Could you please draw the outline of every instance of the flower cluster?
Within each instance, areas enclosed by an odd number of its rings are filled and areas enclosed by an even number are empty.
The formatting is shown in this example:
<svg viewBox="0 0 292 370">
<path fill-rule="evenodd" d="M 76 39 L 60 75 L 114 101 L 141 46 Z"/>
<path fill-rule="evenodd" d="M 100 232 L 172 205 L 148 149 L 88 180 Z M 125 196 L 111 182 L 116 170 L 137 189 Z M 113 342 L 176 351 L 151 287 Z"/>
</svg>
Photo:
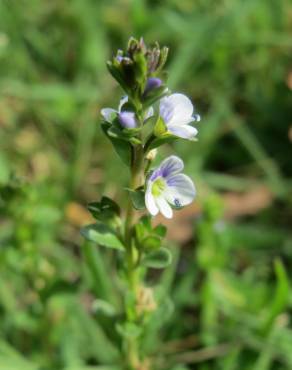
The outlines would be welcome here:
<svg viewBox="0 0 292 370">
<path fill-rule="evenodd" d="M 200 121 L 200 116 L 194 112 L 194 106 L 188 97 L 180 93 L 171 93 L 161 78 L 157 76 L 157 71 L 160 71 L 166 60 L 167 48 L 160 49 L 157 43 L 153 49 L 148 49 L 142 39 L 138 41 L 131 39 L 128 48 L 127 52 L 120 51 L 108 65 L 110 71 L 127 93 L 120 101 L 118 109 L 106 108 L 101 110 L 104 130 L 115 146 L 117 146 L 117 139 L 134 147 L 138 145 L 142 146 L 145 156 L 151 149 L 156 148 L 166 142 L 181 138 L 191 140 L 195 140 L 198 131 L 192 124 Z M 146 173 L 146 184 L 138 184 L 144 187 L 145 205 L 150 214 L 154 216 L 160 212 L 167 218 L 172 218 L 174 209 L 178 209 L 191 203 L 196 194 L 194 185 L 189 177 L 181 173 L 184 166 L 182 160 L 175 156 L 170 156 L 161 163 L 151 174 Z M 146 131 L 150 132 L 144 139 Z M 122 148 L 116 148 L 118 153 Z"/>
</svg>

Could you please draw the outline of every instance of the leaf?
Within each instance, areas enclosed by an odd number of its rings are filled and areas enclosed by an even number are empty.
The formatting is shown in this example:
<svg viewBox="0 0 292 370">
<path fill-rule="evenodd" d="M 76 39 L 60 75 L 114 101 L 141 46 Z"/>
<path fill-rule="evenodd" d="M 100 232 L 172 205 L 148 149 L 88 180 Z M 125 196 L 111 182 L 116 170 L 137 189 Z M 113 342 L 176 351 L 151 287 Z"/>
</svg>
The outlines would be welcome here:
<svg viewBox="0 0 292 370">
<path fill-rule="evenodd" d="M 155 102 L 159 100 L 168 94 L 168 90 L 165 85 L 163 85 L 159 87 L 150 91 L 143 99 L 143 103 L 144 107 L 148 107 L 155 103 Z"/>
<path fill-rule="evenodd" d="M 112 200 L 111 198 L 104 196 L 103 196 L 100 201 L 101 202 L 93 202 L 89 203 L 87 207 L 89 211 L 95 219 L 103 221 L 104 220 L 108 220 L 114 218 L 115 216 L 119 216 L 120 212 L 120 209 L 117 203 Z"/>
<path fill-rule="evenodd" d="M 150 234 L 151 230 L 151 224 L 150 217 L 147 215 L 143 215 L 136 224 L 135 227 L 136 232 L 136 236 L 138 243 L 142 243 L 142 241 L 146 236 Z"/>
<path fill-rule="evenodd" d="M 148 215 L 144 215 L 135 225 L 137 243 L 139 247 L 145 250 L 151 251 L 157 249 L 161 246 L 162 239 L 166 233 L 166 227 L 162 225 L 158 225 L 153 229 L 151 225 L 151 217 Z"/>
<path fill-rule="evenodd" d="M 140 336 L 142 332 L 142 327 L 135 324 L 131 322 L 128 322 L 124 323 L 118 323 L 116 326 L 117 332 L 122 336 L 126 338 L 130 338 L 132 339 L 136 338 Z"/>
<path fill-rule="evenodd" d="M 15 349 L 8 343 L 1 339 L 0 342 L 0 370 L 14 370 L 18 369 L 27 370 L 37 370 L 39 369 L 39 365 L 34 363 L 27 359 L 20 353 Z"/>
<path fill-rule="evenodd" d="M 117 313 L 117 311 L 115 307 L 110 303 L 104 300 L 100 299 L 96 299 L 93 303 L 92 307 L 95 313 L 99 314 L 100 313 L 104 314 L 105 316 L 112 317 L 116 315 Z"/>
<path fill-rule="evenodd" d="M 178 138 L 178 137 L 171 135 L 167 133 L 167 134 L 164 135 L 158 138 L 155 138 L 149 143 L 147 147 L 148 151 L 159 147 L 162 145 L 169 143 L 171 143 L 177 140 Z"/>
<path fill-rule="evenodd" d="M 158 225 L 154 228 L 154 230 L 155 234 L 161 237 L 162 238 L 164 238 L 166 235 L 167 231 L 167 227 L 161 224 L 160 224 Z"/>
<path fill-rule="evenodd" d="M 172 260 L 172 256 L 170 251 L 167 249 L 163 247 L 147 254 L 146 254 L 142 260 L 142 264 L 145 266 L 158 269 L 167 267 L 167 266 L 171 264 Z"/>
<path fill-rule="evenodd" d="M 152 250 L 157 249 L 161 246 L 161 242 L 162 242 L 160 237 L 154 235 L 150 235 L 143 239 L 141 243 L 143 248 L 146 250 Z"/>
<path fill-rule="evenodd" d="M 124 246 L 115 233 L 110 227 L 102 223 L 97 222 L 99 223 L 88 225 L 86 226 L 81 229 L 81 234 L 88 240 L 96 243 L 102 246 L 123 251 L 125 248 Z"/>
<path fill-rule="evenodd" d="M 145 194 L 144 190 L 140 189 L 133 190 L 128 188 L 126 190 L 128 191 L 133 205 L 136 210 L 141 210 L 145 209 Z"/>
<path fill-rule="evenodd" d="M 288 303 L 290 290 L 289 285 L 289 280 L 284 266 L 280 259 L 276 259 L 274 265 L 275 272 L 276 278 L 276 287 L 271 304 L 267 305 L 269 309 L 266 320 L 265 324 L 266 328 L 270 328 L 276 317 L 283 312 Z"/>
<path fill-rule="evenodd" d="M 113 65 L 113 63 L 109 61 L 108 63 L 107 61 L 107 67 L 109 71 L 115 80 L 117 81 L 127 94 L 129 90 L 126 82 L 124 79 L 124 77 L 120 70 L 120 69 Z"/>
<path fill-rule="evenodd" d="M 123 162 L 125 164 L 130 167 L 131 161 L 131 144 L 128 142 L 122 139 L 110 136 L 108 133 L 108 131 L 110 124 L 103 122 L 101 125 L 103 131 L 108 138 L 111 142 L 116 152 L 120 158 Z"/>
</svg>

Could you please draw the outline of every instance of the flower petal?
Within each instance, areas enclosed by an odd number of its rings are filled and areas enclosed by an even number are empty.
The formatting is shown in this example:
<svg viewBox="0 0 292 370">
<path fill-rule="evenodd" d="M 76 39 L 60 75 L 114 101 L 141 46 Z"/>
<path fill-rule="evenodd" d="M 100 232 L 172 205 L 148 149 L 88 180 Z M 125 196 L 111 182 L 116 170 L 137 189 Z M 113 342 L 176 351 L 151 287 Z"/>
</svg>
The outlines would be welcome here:
<svg viewBox="0 0 292 370">
<path fill-rule="evenodd" d="M 117 112 L 117 111 L 111 108 L 105 108 L 101 109 L 101 114 L 105 120 L 106 121 L 111 123 L 115 117 Z"/>
<path fill-rule="evenodd" d="M 197 129 L 192 126 L 188 125 L 169 125 L 168 127 L 168 131 L 172 133 L 173 135 L 186 139 L 191 139 L 195 137 L 197 135 L 198 131 Z"/>
<path fill-rule="evenodd" d="M 175 175 L 183 170 L 184 166 L 183 162 L 179 157 L 172 155 L 165 159 L 161 164 L 153 173 L 150 178 L 151 181 L 153 181 L 160 176 L 166 178 L 169 176 Z"/>
<path fill-rule="evenodd" d="M 126 95 L 124 96 L 120 99 L 120 100 L 118 108 L 118 111 L 121 112 L 122 108 L 123 105 L 128 102 L 128 96 Z"/>
<path fill-rule="evenodd" d="M 172 119 L 174 112 L 175 107 L 169 99 L 171 97 L 165 97 L 160 100 L 159 111 L 160 116 L 161 116 L 167 126 L 167 124 L 168 122 Z"/>
<path fill-rule="evenodd" d="M 172 218 L 173 214 L 172 208 L 170 206 L 167 202 L 165 198 L 161 196 L 157 198 L 155 198 L 155 200 L 160 212 L 161 212 L 163 216 L 169 219 Z"/>
<path fill-rule="evenodd" d="M 186 124 L 192 121 L 192 117 L 193 111 L 194 110 L 193 105 L 190 99 L 186 96 L 182 94 L 173 94 L 168 97 L 168 102 L 174 107 L 174 111 L 172 117 L 172 118 L 166 123 L 170 125 L 175 125 Z"/>
<path fill-rule="evenodd" d="M 159 210 L 156 204 L 153 196 L 151 191 L 152 189 L 152 182 L 149 181 L 147 185 L 147 189 L 145 195 L 145 203 L 146 207 L 150 214 L 154 216 L 158 214 Z"/>
<path fill-rule="evenodd" d="M 195 187 L 191 179 L 187 175 L 183 174 L 177 174 L 167 178 L 167 187 L 163 193 L 163 195 L 169 203 L 178 207 L 185 206 L 191 203 L 195 197 L 196 193 Z"/>
</svg>

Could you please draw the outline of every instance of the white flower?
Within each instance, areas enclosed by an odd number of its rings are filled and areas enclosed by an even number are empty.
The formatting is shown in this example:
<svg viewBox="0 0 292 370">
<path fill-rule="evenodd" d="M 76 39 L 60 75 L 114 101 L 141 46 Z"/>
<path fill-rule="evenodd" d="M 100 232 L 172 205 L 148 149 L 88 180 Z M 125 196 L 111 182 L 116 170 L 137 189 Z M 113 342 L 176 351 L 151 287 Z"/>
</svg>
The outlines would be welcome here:
<svg viewBox="0 0 292 370">
<path fill-rule="evenodd" d="M 135 128 L 137 125 L 134 112 L 129 111 L 125 111 L 122 109 L 124 105 L 128 102 L 128 96 L 123 96 L 125 97 L 122 97 L 119 103 L 118 110 L 117 110 L 110 108 L 103 108 L 101 111 L 101 115 L 103 116 L 104 120 L 110 123 L 112 123 L 114 119 L 118 116 L 120 124 L 125 128 Z M 144 117 L 144 121 L 145 121 L 152 116 L 153 116 L 154 112 L 152 107 L 151 107 L 145 112 Z"/>
<path fill-rule="evenodd" d="M 164 160 L 158 168 L 154 170 L 147 182 L 146 186 L 145 201 L 146 206 L 151 215 L 155 216 L 160 212 L 167 218 L 172 218 L 173 212 L 170 204 L 176 207 L 186 206 L 192 202 L 196 194 L 196 190 L 192 181 L 188 176 L 180 173 L 184 167 L 183 161 L 176 156 L 170 156 Z"/>
<path fill-rule="evenodd" d="M 176 136 L 187 139 L 191 139 L 195 137 L 198 133 L 197 129 L 189 125 L 192 121 L 200 121 L 200 116 L 197 114 L 193 115 L 194 108 L 189 98 L 182 94 L 177 93 L 166 97 L 162 98 L 160 102 L 159 112 L 161 117 L 166 125 L 169 132 Z"/>
</svg>

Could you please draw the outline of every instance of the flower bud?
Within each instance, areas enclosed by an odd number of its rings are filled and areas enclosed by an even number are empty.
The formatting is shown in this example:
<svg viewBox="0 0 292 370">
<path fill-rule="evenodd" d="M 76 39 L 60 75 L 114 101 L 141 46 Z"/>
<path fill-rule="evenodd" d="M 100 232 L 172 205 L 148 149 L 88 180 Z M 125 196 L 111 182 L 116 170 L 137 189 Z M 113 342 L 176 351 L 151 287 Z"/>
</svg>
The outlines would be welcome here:
<svg viewBox="0 0 292 370">
<path fill-rule="evenodd" d="M 161 86 L 162 85 L 162 81 L 159 78 L 151 77 L 149 78 L 148 78 L 144 92 L 144 96 L 145 95 L 151 91 Z"/>
<path fill-rule="evenodd" d="M 123 111 L 118 114 L 118 118 L 120 123 L 122 127 L 130 129 L 136 128 L 137 125 L 134 112 L 127 111 Z"/>
<path fill-rule="evenodd" d="M 157 154 L 157 150 L 156 148 L 151 150 L 147 153 L 146 158 L 147 160 L 152 161 L 154 160 Z"/>
</svg>

